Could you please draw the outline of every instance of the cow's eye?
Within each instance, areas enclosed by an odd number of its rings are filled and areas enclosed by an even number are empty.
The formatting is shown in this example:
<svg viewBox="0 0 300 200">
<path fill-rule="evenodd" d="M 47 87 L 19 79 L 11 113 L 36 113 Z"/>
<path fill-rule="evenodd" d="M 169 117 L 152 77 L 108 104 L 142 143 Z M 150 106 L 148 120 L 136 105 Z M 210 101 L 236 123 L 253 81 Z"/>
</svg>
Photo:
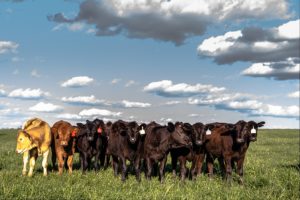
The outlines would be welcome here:
<svg viewBox="0 0 300 200">
<path fill-rule="evenodd" d="M 22 142 L 23 140 L 23 138 L 21 138 L 18 140 Z"/>
</svg>

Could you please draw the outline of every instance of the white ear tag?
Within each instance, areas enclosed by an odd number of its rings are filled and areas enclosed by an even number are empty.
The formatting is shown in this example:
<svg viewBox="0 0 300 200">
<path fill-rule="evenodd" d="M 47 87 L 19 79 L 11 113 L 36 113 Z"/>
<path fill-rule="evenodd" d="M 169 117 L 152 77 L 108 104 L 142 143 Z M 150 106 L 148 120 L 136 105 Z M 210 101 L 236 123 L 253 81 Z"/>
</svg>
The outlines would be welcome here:
<svg viewBox="0 0 300 200">
<path fill-rule="evenodd" d="M 253 127 L 251 130 L 251 134 L 256 134 L 256 129 Z"/>
<path fill-rule="evenodd" d="M 206 132 L 206 135 L 211 135 L 211 130 L 208 129 Z"/>
<path fill-rule="evenodd" d="M 142 129 L 138 132 L 142 135 L 146 134 L 145 133 L 145 131 L 142 126 Z"/>
</svg>

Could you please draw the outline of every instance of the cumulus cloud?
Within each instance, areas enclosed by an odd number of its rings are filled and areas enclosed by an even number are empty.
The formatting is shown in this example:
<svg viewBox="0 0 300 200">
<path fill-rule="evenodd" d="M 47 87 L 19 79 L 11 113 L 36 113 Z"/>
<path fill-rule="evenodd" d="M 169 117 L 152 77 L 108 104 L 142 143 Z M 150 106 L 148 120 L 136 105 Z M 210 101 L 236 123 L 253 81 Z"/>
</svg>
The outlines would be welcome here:
<svg viewBox="0 0 300 200">
<path fill-rule="evenodd" d="M 67 97 L 62 97 L 62 99 L 61 100 L 66 103 L 78 105 L 103 105 L 108 106 L 112 104 L 110 103 L 105 100 L 101 100 L 97 99 L 94 95 L 89 95 L 91 96 L 83 96 Z"/>
<path fill-rule="evenodd" d="M 239 61 L 266 62 L 284 61 L 288 58 L 292 58 L 299 57 L 299 19 L 297 20 L 288 22 L 278 27 L 268 29 L 264 29 L 257 27 L 250 27 L 240 30 L 226 33 L 222 35 L 205 39 L 198 47 L 198 52 L 200 55 L 213 58 L 216 63 L 221 64 L 227 64 Z"/>
<path fill-rule="evenodd" d="M 288 3 L 284 0 L 266 0 L 262 1 L 256 0 L 215 1 L 197 0 L 158 0 L 148 1 L 140 0 L 136 1 L 128 0 L 86 0 L 81 3 L 79 13 L 72 19 L 65 17 L 61 12 L 48 17 L 49 20 L 54 22 L 72 24 L 82 22 L 96 27 L 96 36 L 107 36 L 123 34 L 131 38 L 152 38 L 156 40 L 170 41 L 178 45 L 182 44 L 186 38 L 197 35 L 201 35 L 205 32 L 208 25 L 214 23 L 219 23 L 224 21 L 237 19 L 241 20 L 248 19 L 275 18 L 287 18 Z"/>
<path fill-rule="evenodd" d="M 0 89 L 0 97 L 2 97 L 6 96 L 6 91 L 2 89 Z"/>
<path fill-rule="evenodd" d="M 41 76 L 36 69 L 35 69 L 31 71 L 31 76 L 36 78 L 40 78 Z"/>
<path fill-rule="evenodd" d="M 66 81 L 61 84 L 62 87 L 68 87 L 75 88 L 80 87 L 87 86 L 93 82 L 94 80 L 94 79 L 87 76 L 76 76 L 78 77 L 73 77 L 70 79 Z"/>
<path fill-rule="evenodd" d="M 40 102 L 35 105 L 29 108 L 29 111 L 40 112 L 53 113 L 60 112 L 64 109 L 61 106 L 52 104 L 53 103 L 48 103 Z"/>
<path fill-rule="evenodd" d="M 8 97 L 16 98 L 21 99 L 30 99 L 28 100 L 35 99 L 40 99 L 50 95 L 50 93 L 49 92 L 45 92 L 38 88 L 39 89 L 33 89 L 29 88 L 25 89 L 20 88 L 12 91 L 8 94 Z"/>
<path fill-rule="evenodd" d="M 76 114 L 65 113 L 61 114 L 60 114 L 55 117 L 59 119 L 69 120 L 73 120 L 77 121 L 82 120 L 82 116 Z"/>
<path fill-rule="evenodd" d="M 127 100 L 123 100 L 121 103 L 121 105 L 125 107 L 126 108 L 146 108 L 151 106 L 151 105 L 150 103 L 136 102 L 132 102 Z"/>
<path fill-rule="evenodd" d="M 260 63 L 255 63 L 253 64 L 248 68 L 243 71 L 242 74 L 247 76 L 258 77 L 272 78 L 276 80 L 284 80 L 299 79 L 300 77 L 300 64 L 296 62 L 299 62 L 299 58 L 289 58 L 285 61 L 274 62 Z"/>
<path fill-rule="evenodd" d="M 113 112 L 108 110 L 102 109 L 90 108 L 92 109 L 85 109 L 80 112 L 79 115 L 85 117 L 98 117 L 96 116 L 103 117 L 117 117 L 121 116 L 122 113 L 120 112 Z"/>
<path fill-rule="evenodd" d="M 289 92 L 288 97 L 293 98 L 299 98 L 300 96 L 300 91 L 296 91 L 291 93 L 290 94 Z M 1 93 L 1 92 L 0 91 L 0 93 Z"/>
<path fill-rule="evenodd" d="M 215 93 L 220 92 L 225 90 L 225 88 L 223 87 L 216 87 L 212 85 L 199 84 L 192 85 L 185 83 L 173 84 L 172 80 L 161 80 L 163 81 L 152 82 L 147 85 L 144 87 L 144 91 L 151 93 L 153 93 L 160 96 L 167 97 L 188 97 L 197 95 L 205 93 Z"/>
<path fill-rule="evenodd" d="M 138 84 L 133 80 L 129 80 L 125 85 L 125 87 L 129 87 L 133 85 Z"/>
<path fill-rule="evenodd" d="M 6 117 L 12 117 L 19 116 L 21 115 L 20 108 L 3 108 L 5 109 L 0 109 L 0 115 Z"/>
<path fill-rule="evenodd" d="M 10 41 L 1 41 L 0 39 L 0 54 L 3 54 L 9 52 L 15 52 L 19 45 L 17 43 Z"/>
<path fill-rule="evenodd" d="M 164 104 L 167 105 L 176 105 L 181 103 L 183 102 L 179 101 L 174 100 L 172 101 L 168 101 Z"/>
<path fill-rule="evenodd" d="M 114 85 L 120 82 L 121 80 L 122 79 L 114 78 L 110 83 Z"/>
<path fill-rule="evenodd" d="M 238 94 L 223 94 L 219 96 L 221 97 L 213 96 L 200 98 L 194 99 L 196 98 L 189 98 L 188 101 L 189 104 L 203 106 L 212 106 L 218 109 L 229 110 L 249 114 L 247 115 L 264 116 L 280 117 L 295 118 L 299 118 L 299 106 L 294 105 L 292 106 L 284 106 L 267 104 L 259 101 L 247 94 L 242 94 L 236 93 Z"/>
</svg>

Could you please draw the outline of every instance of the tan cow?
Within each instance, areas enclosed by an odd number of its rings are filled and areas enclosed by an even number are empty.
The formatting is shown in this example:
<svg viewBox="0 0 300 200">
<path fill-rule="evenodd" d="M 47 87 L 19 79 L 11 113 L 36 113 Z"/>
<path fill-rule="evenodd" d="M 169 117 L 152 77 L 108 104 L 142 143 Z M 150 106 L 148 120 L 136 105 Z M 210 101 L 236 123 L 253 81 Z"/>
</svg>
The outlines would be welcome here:
<svg viewBox="0 0 300 200">
<path fill-rule="evenodd" d="M 47 164 L 49 152 L 49 148 L 51 144 L 51 133 L 50 126 L 46 122 L 42 120 L 37 118 L 33 118 L 25 122 L 25 123 L 21 130 L 18 131 L 17 140 L 16 152 L 20 154 L 23 153 L 23 167 L 22 174 L 26 176 L 28 159 L 30 163 L 30 167 L 29 171 L 28 176 L 33 176 L 33 171 L 35 164 L 38 155 L 42 155 L 43 159 L 42 163 L 44 176 L 48 175 L 47 174 Z"/>
</svg>

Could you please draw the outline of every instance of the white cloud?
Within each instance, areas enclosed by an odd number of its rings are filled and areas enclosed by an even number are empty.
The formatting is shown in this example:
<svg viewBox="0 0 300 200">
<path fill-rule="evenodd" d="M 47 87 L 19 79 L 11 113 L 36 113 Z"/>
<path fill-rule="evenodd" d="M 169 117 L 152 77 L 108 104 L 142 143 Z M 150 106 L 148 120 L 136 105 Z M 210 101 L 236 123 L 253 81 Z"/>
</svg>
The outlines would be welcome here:
<svg viewBox="0 0 300 200">
<path fill-rule="evenodd" d="M 29 108 L 29 111 L 40 112 L 52 113 L 59 112 L 60 112 L 64 109 L 61 106 L 52 104 L 53 103 L 48 103 L 40 102 L 35 105 Z"/>
<path fill-rule="evenodd" d="M 7 108 L 3 109 L 0 109 L 0 116 L 8 117 L 12 117 L 21 115 L 20 110 L 20 108 Z"/>
<path fill-rule="evenodd" d="M 295 106 L 283 106 L 266 104 L 264 105 L 262 105 L 259 109 L 254 111 L 253 113 L 255 114 L 269 116 L 287 117 L 294 117 L 299 118 L 299 112 L 300 114 L 299 106 L 293 105 Z"/>
<path fill-rule="evenodd" d="M 288 97 L 293 98 L 299 98 L 300 96 L 300 91 L 296 91 L 291 93 L 290 94 L 289 92 Z M 1 93 L 1 92 L 0 91 L 0 93 Z"/>
<path fill-rule="evenodd" d="M 105 117 L 116 117 L 121 116 L 122 113 L 120 112 L 113 112 L 108 110 L 102 109 L 90 108 L 92 109 L 86 109 L 82 110 L 79 114 L 80 116 L 89 117 L 94 117 L 98 116 Z"/>
<path fill-rule="evenodd" d="M 8 121 L 6 122 L 2 122 L 0 126 L 0 128 L 18 128 L 22 126 L 22 122 L 20 121 Z"/>
<path fill-rule="evenodd" d="M 164 104 L 167 105 L 176 105 L 182 103 L 181 101 L 177 101 L 173 100 L 175 101 L 168 101 Z"/>
<path fill-rule="evenodd" d="M 59 119 L 72 120 L 82 120 L 82 116 L 76 114 L 64 113 L 62 114 L 60 114 L 55 117 Z"/>
<path fill-rule="evenodd" d="M 45 92 L 38 88 L 39 89 L 33 89 L 29 88 L 25 89 L 20 88 L 12 91 L 8 94 L 8 97 L 23 99 L 40 99 L 50 95 L 50 93 L 49 92 Z"/>
<path fill-rule="evenodd" d="M 66 81 L 61 84 L 62 87 L 80 87 L 87 86 L 93 82 L 94 80 L 94 79 L 87 76 L 76 76 L 78 77 L 73 77 L 70 79 Z"/>
<path fill-rule="evenodd" d="M 212 85 L 206 85 L 202 84 L 190 85 L 185 83 L 173 84 L 173 82 L 169 80 L 161 80 L 163 81 L 153 82 L 150 83 L 144 87 L 144 91 L 157 94 L 157 95 L 167 97 L 186 97 L 193 96 L 205 93 L 215 93 L 220 92 L 225 90 L 225 88 L 223 87 L 215 87 Z"/>
<path fill-rule="evenodd" d="M 110 103 L 104 100 L 100 100 L 95 97 L 94 95 L 89 95 L 91 96 L 84 96 L 68 97 L 62 97 L 62 101 L 66 103 L 76 104 L 81 105 L 104 105 L 108 106 L 111 105 Z"/>
<path fill-rule="evenodd" d="M 17 43 L 10 41 L 0 41 L 0 54 L 3 54 L 9 52 L 16 52 L 16 48 L 17 49 L 19 45 Z"/>
<path fill-rule="evenodd" d="M 6 91 L 2 89 L 0 89 L 0 97 L 6 96 Z"/>
<path fill-rule="evenodd" d="M 166 123 L 171 122 L 174 120 L 171 118 L 166 118 L 162 117 L 161 119 L 160 117 L 160 122 L 163 124 L 168 124 Z"/>
<path fill-rule="evenodd" d="M 146 108 L 151 106 L 151 104 L 149 103 L 136 102 L 132 102 L 127 100 L 123 100 L 122 103 L 122 105 L 126 108 Z"/>
<path fill-rule="evenodd" d="M 119 83 L 121 80 L 121 79 L 116 78 L 114 79 L 113 79 L 110 83 L 114 85 L 115 84 Z"/>
<path fill-rule="evenodd" d="M 125 85 L 125 87 L 129 87 L 133 85 L 138 84 L 133 80 L 129 80 Z"/>
<path fill-rule="evenodd" d="M 263 103 L 259 102 L 256 100 L 248 100 L 246 101 L 232 101 L 227 104 L 228 108 L 240 110 L 254 110 L 258 109 L 262 107 Z"/>
<path fill-rule="evenodd" d="M 122 33 L 131 38 L 152 38 L 156 40 L 170 41 L 178 45 L 183 43 L 186 38 L 198 35 L 202 35 L 210 24 L 214 24 L 223 23 L 230 20 L 239 20 L 269 18 L 288 18 L 288 3 L 284 0 L 238 0 L 230 1 L 196 0 L 170 0 L 154 0 L 150 1 L 140 0 L 135 1 L 131 0 L 114 0 L 92 1 L 85 0 L 81 3 L 79 14 L 72 19 L 67 19 L 61 12 L 47 18 L 59 23 L 65 23 L 69 24 L 85 22 L 97 28 L 96 36 L 104 36 L 122 34 Z"/>
<path fill-rule="evenodd" d="M 248 27 L 241 30 L 226 33 L 222 35 L 205 39 L 198 47 L 198 53 L 203 56 L 213 58 L 216 63 L 221 64 L 227 64 L 239 61 L 250 61 L 254 63 L 276 62 L 281 61 L 285 61 L 289 58 L 299 58 L 299 39 L 300 19 L 294 21 L 290 21 L 280 26 L 266 29 L 255 27 Z"/>
<path fill-rule="evenodd" d="M 193 114 L 189 114 L 188 117 L 196 118 L 201 116 L 199 114 L 191 113 Z"/>
<path fill-rule="evenodd" d="M 299 78 L 300 68 L 300 64 L 294 61 L 298 59 L 294 59 L 290 58 L 285 61 L 281 62 L 261 63 L 256 63 L 252 64 L 249 68 L 245 69 L 242 73 L 244 75 L 255 77 L 260 77 L 273 78 L 277 80 L 300 79 Z"/>
<path fill-rule="evenodd" d="M 83 29 L 85 25 L 82 23 L 73 23 L 67 26 L 67 28 L 71 31 L 79 31 L 83 30 Z"/>
<path fill-rule="evenodd" d="M 36 69 L 33 69 L 31 72 L 31 76 L 36 78 L 40 78 L 41 76 Z"/>
</svg>

